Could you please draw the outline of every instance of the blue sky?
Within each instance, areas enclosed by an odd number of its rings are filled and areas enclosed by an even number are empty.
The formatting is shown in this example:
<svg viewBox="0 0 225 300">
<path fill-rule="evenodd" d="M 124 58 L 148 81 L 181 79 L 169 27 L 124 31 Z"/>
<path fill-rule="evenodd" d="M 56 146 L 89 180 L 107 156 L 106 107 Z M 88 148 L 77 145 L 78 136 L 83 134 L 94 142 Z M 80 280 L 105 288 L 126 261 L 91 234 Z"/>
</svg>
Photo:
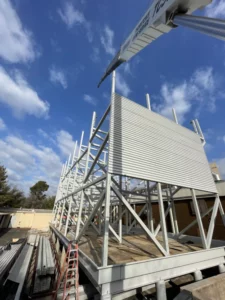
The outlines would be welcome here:
<svg viewBox="0 0 225 300">
<path fill-rule="evenodd" d="M 110 79 L 106 80 L 98 90 L 97 84 L 105 69 L 119 47 L 145 12 L 152 1 L 122 0 L 106 1 L 76 0 L 60 1 L 0 0 L 0 163 L 7 167 L 10 182 L 28 191 L 30 186 L 38 180 L 46 180 L 50 185 L 50 192 L 54 193 L 57 186 L 62 163 L 66 160 L 76 140 L 80 138 L 81 129 L 85 131 L 85 141 L 87 141 L 92 113 L 94 109 L 99 119 L 109 103 Z M 117 74 L 117 92 L 145 106 L 145 93 L 150 93 L 153 110 L 170 118 L 172 117 L 171 108 L 175 106 L 180 124 L 190 127 L 190 119 L 198 118 L 207 139 L 206 151 L 209 161 L 217 161 L 221 172 L 225 177 L 225 57 L 225 43 L 185 28 L 178 28 L 158 39 L 128 63 L 119 68 Z M 225 0 L 215 1 L 205 9 L 195 14 L 225 18 Z"/>
</svg>

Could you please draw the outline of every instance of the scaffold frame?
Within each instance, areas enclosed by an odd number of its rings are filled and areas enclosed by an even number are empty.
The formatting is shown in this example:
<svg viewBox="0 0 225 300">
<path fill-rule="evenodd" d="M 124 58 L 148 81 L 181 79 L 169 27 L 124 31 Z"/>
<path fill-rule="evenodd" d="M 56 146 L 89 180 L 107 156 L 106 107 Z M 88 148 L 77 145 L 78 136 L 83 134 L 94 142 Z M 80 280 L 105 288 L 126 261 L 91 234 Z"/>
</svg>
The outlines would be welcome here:
<svg viewBox="0 0 225 300">
<path fill-rule="evenodd" d="M 109 118 L 111 103 L 98 123 L 96 123 L 96 112 L 93 113 L 88 144 L 86 147 L 83 143 L 84 132 L 82 132 L 79 144 L 76 142 L 73 154 L 63 166 L 54 207 L 54 217 L 51 228 L 54 234 L 62 240 L 68 239 L 68 232 L 71 240 L 78 244 L 90 229 L 97 235 L 103 237 L 101 264 L 100 266 L 90 259 L 83 251 L 79 250 L 79 262 L 93 283 L 98 287 L 103 299 L 110 299 L 111 295 L 150 284 L 156 284 L 161 280 L 165 281 L 171 278 L 198 271 L 214 266 L 220 266 L 220 271 L 224 269 L 225 257 L 224 259 L 225 242 L 213 241 L 213 235 L 216 217 L 219 211 L 225 225 L 225 214 L 218 193 L 211 193 L 215 199 L 214 205 L 201 215 L 195 189 L 190 187 L 196 219 L 180 231 L 176 213 L 176 206 L 174 196 L 182 187 L 162 182 L 156 182 L 123 174 L 113 174 L 108 171 L 109 151 L 110 143 Z M 143 232 L 160 253 L 162 257 L 130 263 L 110 265 L 108 261 L 109 257 L 109 239 L 113 238 L 118 244 L 123 244 L 123 236 Z M 201 244 L 202 250 L 176 255 L 171 255 L 169 241 L 173 239 L 179 241 L 186 238 L 185 233 L 197 224 L 201 237 L 188 237 Z M 152 206 L 153 201 L 158 202 L 160 221 L 156 227 L 153 223 Z M 205 216 L 212 214 L 207 234 L 204 230 L 202 220 Z M 115 95 L 115 71 L 113 75 L 111 96 Z M 170 218 L 172 232 L 168 232 L 166 219 Z M 143 202 L 143 208 L 136 213 L 135 205 Z M 147 215 L 147 223 L 143 221 L 141 217 L 145 211 Z M 147 95 L 147 106 L 151 111 L 150 99 Z M 202 131 L 198 138 L 204 143 Z M 175 110 L 174 119 L 178 123 Z"/>
</svg>

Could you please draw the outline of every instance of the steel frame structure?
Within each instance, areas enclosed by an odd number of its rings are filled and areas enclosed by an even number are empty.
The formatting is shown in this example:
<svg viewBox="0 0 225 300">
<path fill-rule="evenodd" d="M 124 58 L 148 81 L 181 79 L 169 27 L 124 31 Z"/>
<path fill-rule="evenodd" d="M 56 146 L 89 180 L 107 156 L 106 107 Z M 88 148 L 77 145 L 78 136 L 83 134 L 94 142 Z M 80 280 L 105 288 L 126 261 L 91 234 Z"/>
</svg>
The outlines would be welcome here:
<svg viewBox="0 0 225 300">
<path fill-rule="evenodd" d="M 224 266 L 225 260 L 224 256 L 225 244 L 213 240 L 213 235 L 216 217 L 219 210 L 225 226 L 225 214 L 218 194 L 215 194 L 215 204 L 202 215 L 200 212 L 194 188 L 191 191 L 196 219 L 180 231 L 176 213 L 174 195 L 181 187 L 135 178 L 108 173 L 109 134 L 108 117 L 110 113 L 110 105 L 97 125 L 96 120 L 96 113 L 93 114 L 88 145 L 83 144 L 84 131 L 82 132 L 79 147 L 77 141 L 73 154 L 63 166 L 54 207 L 54 219 L 51 228 L 58 237 L 65 242 L 68 232 L 73 235 L 73 240 L 79 242 L 90 227 L 99 235 L 103 236 L 102 259 L 101 267 L 97 265 L 79 249 L 79 262 L 93 283 L 98 287 L 103 299 L 111 299 L 111 295 L 124 291 L 153 283 L 157 286 L 161 300 L 165 289 L 165 281 L 171 278 L 194 272 L 199 279 L 198 272 L 204 269 L 214 266 L 220 266 L 220 272 L 224 272 Z M 162 258 L 153 259 L 120 265 L 108 265 L 108 246 L 110 236 L 114 237 L 119 243 L 123 243 L 123 236 L 133 232 L 140 232 L 141 229 L 162 254 Z M 203 250 L 194 252 L 176 255 L 170 255 L 169 244 L 169 237 L 180 241 L 185 237 L 184 233 L 197 223 L 201 238 L 192 238 L 201 242 Z M 160 223 L 155 227 L 153 223 L 152 201 L 157 199 L 160 216 Z M 211 213 L 211 219 L 207 234 L 203 227 L 202 219 Z M 204 138 L 198 122 L 194 122 L 196 132 L 204 145 Z M 135 204 L 140 202 L 145 202 L 143 207 L 138 214 L 135 209 Z M 170 218 L 172 233 L 168 233 L 166 222 L 166 218 Z M 112 96 L 115 92 L 115 71 L 112 80 Z M 147 225 L 141 218 L 142 212 L 147 212 Z M 150 99 L 147 94 L 147 106 L 151 111 Z M 175 111 L 173 109 L 174 119 L 177 124 L 178 122 Z M 163 243 L 158 242 L 158 234 L 162 237 Z M 122 219 L 125 214 L 126 225 L 122 224 Z M 164 203 L 167 203 L 167 209 L 164 209 Z"/>
</svg>

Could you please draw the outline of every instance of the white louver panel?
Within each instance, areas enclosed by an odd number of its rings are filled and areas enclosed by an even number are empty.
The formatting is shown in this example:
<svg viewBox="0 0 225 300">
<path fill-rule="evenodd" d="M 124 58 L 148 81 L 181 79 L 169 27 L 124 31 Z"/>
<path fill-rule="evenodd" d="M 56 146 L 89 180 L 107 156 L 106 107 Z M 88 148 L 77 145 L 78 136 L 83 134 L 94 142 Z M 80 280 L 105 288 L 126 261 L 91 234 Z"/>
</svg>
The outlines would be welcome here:
<svg viewBox="0 0 225 300">
<path fill-rule="evenodd" d="M 216 193 L 216 187 L 212 177 L 208 162 L 202 145 L 199 136 L 195 133 L 158 114 L 153 112 L 142 106 L 115 93 L 112 99 L 110 126 L 109 161 L 108 171 L 113 174 L 117 174 L 180 186 Z"/>
</svg>

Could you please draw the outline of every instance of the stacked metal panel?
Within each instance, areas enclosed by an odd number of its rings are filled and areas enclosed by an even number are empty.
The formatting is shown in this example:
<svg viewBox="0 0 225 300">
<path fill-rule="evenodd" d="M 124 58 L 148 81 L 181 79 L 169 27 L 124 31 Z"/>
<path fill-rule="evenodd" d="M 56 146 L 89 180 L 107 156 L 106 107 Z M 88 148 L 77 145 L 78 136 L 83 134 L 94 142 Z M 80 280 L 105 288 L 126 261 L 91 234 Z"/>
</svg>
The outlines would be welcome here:
<svg viewBox="0 0 225 300">
<path fill-rule="evenodd" d="M 16 256 L 23 245 L 22 241 L 21 243 L 19 243 L 11 244 L 8 248 L 4 247 L 1 247 L 0 262 L 0 280 L 1 280 L 5 273 L 6 272 L 7 272 L 14 261 Z"/>
<path fill-rule="evenodd" d="M 36 243 L 36 241 L 37 241 L 39 236 L 35 234 L 30 234 L 27 241 L 27 244 L 33 245 L 33 247 Z"/>
<path fill-rule="evenodd" d="M 41 293 L 50 290 L 52 279 L 52 275 L 54 274 L 55 270 L 55 265 L 51 248 L 49 239 L 47 237 L 43 236 L 39 236 L 38 239 L 38 250 L 37 265 L 35 277 L 35 281 L 34 286 L 33 293 Z M 37 245 L 37 241 L 36 239 L 36 243 Z"/>
<path fill-rule="evenodd" d="M 55 268 L 54 259 L 53 261 L 53 256 L 51 248 L 49 239 L 47 237 L 41 236 L 39 240 L 38 257 L 37 268 L 36 273 L 37 271 L 37 275 L 50 275 L 54 274 Z"/>
<path fill-rule="evenodd" d="M 52 279 L 50 275 L 47 275 L 43 277 L 43 276 L 41 277 L 36 274 L 35 277 L 35 282 L 33 292 L 34 294 L 48 291 L 49 289 L 50 291 L 51 281 Z"/>
<path fill-rule="evenodd" d="M 31 245 L 26 244 L 23 248 L 20 254 L 12 268 L 6 281 L 6 286 L 7 284 L 11 285 L 13 283 L 18 283 L 18 286 L 14 300 L 19 300 L 21 296 L 22 291 L 27 274 L 31 259 L 34 247 Z"/>
</svg>

